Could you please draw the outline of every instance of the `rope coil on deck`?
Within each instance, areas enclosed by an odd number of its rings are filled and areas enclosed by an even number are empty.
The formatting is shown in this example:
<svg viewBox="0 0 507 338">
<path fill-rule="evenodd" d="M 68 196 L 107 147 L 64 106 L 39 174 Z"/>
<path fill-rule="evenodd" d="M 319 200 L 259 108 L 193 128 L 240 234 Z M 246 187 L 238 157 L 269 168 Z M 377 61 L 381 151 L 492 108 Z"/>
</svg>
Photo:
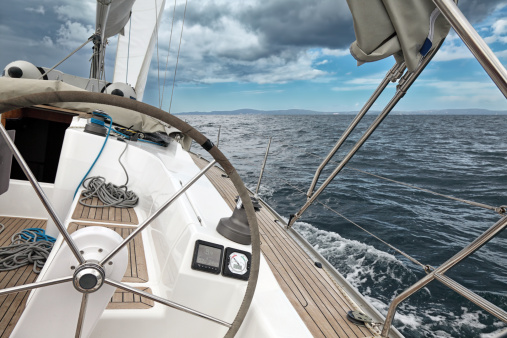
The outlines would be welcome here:
<svg viewBox="0 0 507 338">
<path fill-rule="evenodd" d="M 125 184 L 118 186 L 111 183 L 106 183 L 105 177 L 99 176 L 95 176 L 85 179 L 82 184 L 84 188 L 82 195 L 83 197 L 79 199 L 79 203 L 85 206 L 95 208 L 105 208 L 109 207 L 126 208 L 133 208 L 138 204 L 139 198 L 133 191 L 127 189 L 127 185 L 129 181 L 129 177 L 126 169 L 121 160 L 121 158 L 125 152 L 129 144 L 125 141 L 126 145 L 119 157 L 118 160 L 126 175 L 126 180 Z M 85 201 L 93 199 L 93 197 L 97 197 L 104 205 L 94 205 L 85 203 Z"/>
<path fill-rule="evenodd" d="M 55 240 L 53 237 L 46 235 L 44 229 L 34 228 L 29 228 L 14 234 L 11 238 L 11 245 L 0 248 L 0 271 L 7 271 L 17 269 L 29 264 L 33 264 L 33 272 L 39 274 L 47 259 L 53 247 Z M 5 227 L 4 225 L 0 223 L 1 228 L 0 233 L 4 231 Z"/>
</svg>

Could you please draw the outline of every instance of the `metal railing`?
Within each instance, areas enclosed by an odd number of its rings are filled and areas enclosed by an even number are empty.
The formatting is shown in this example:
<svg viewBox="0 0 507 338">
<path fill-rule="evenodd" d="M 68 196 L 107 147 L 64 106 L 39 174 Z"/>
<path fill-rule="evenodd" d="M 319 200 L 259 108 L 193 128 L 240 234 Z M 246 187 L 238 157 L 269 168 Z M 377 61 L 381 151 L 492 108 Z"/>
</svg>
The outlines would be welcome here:
<svg viewBox="0 0 507 338">
<path fill-rule="evenodd" d="M 425 286 L 435 279 L 457 292 L 494 316 L 507 323 L 507 312 L 503 310 L 444 275 L 450 269 L 472 254 L 483 246 L 507 227 L 507 216 L 506 215 L 471 243 L 440 266 L 393 299 L 390 305 L 382 331 L 382 337 L 387 337 L 397 308 L 400 303 Z"/>
<path fill-rule="evenodd" d="M 314 203 L 317 198 L 342 170 L 387 116 L 406 93 L 411 86 L 429 63 L 440 47 L 443 41 L 441 41 L 439 45 L 428 53 L 421 61 L 417 68 L 412 72 L 406 72 L 400 79 L 395 93 L 389 102 L 347 154 L 329 176 L 315 192 L 311 194 L 314 184 L 310 188 L 307 195 L 309 200 L 294 214 L 289 217 L 288 227 L 290 227 L 297 221 L 310 205 Z M 396 73 L 405 69 L 405 64 L 401 65 L 395 65 L 386 75 L 384 80 L 357 116 L 364 115 L 374 102 L 383 90 L 382 86 L 386 85 L 392 77 L 392 73 Z M 328 156 L 327 163 L 339 148 L 338 143 Z M 314 181 L 316 182 L 321 171 L 320 166 L 315 175 Z M 349 135 L 353 128 L 349 127 L 344 133 Z M 342 145 L 347 137 L 343 137 L 338 142 Z"/>
<path fill-rule="evenodd" d="M 387 337 L 398 305 L 413 294 L 435 279 L 453 290 L 504 322 L 507 323 L 507 312 L 486 300 L 443 274 L 450 269 L 475 252 L 507 227 L 507 216 L 504 216 L 496 223 L 466 247 L 433 271 L 393 299 L 390 305 L 386 318 L 382 332 L 382 337 Z M 469 22 L 459 9 L 454 1 L 450 0 L 432 0 L 476 58 L 484 69 L 507 99 L 507 72 L 506 70 L 495 55 Z"/>
</svg>

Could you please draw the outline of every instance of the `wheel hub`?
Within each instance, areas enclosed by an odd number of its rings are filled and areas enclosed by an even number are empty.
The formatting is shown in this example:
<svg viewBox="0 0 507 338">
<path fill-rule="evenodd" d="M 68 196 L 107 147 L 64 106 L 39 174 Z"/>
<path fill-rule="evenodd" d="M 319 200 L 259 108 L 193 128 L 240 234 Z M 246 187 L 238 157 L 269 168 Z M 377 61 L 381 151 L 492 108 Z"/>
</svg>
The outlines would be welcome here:
<svg viewBox="0 0 507 338">
<path fill-rule="evenodd" d="M 82 293 L 91 293 L 96 291 L 100 289 L 104 282 L 105 274 L 104 269 L 100 265 L 93 263 L 85 263 L 77 268 L 74 274 L 73 284 L 76 290 Z"/>
</svg>

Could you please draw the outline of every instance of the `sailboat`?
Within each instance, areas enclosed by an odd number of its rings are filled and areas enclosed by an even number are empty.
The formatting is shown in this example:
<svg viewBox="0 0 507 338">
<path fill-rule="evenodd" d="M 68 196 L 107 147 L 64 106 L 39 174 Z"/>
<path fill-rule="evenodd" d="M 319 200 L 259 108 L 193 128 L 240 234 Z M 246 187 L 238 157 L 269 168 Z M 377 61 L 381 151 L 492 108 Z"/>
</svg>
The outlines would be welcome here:
<svg viewBox="0 0 507 338">
<path fill-rule="evenodd" d="M 56 239 L 38 274 L 26 265 L 0 272 L 2 318 L 0 322 L 1 337 L 221 337 L 402 337 L 392 324 L 397 305 L 432 281 L 439 281 L 505 322 L 507 312 L 448 278 L 445 272 L 485 244 L 507 226 L 506 210 L 498 210 L 503 216 L 496 224 L 439 267 L 428 267 L 426 276 L 394 299 L 385 318 L 325 259 L 291 227 L 354 155 L 402 97 L 433 57 L 452 26 L 466 43 L 502 92 L 507 96 L 507 73 L 505 69 L 451 0 L 397 2 L 393 1 L 348 1 L 353 14 L 357 40 L 350 47 L 359 64 L 394 56 L 396 63 L 318 170 L 308 193 L 308 202 L 287 221 L 245 187 L 233 165 L 210 139 L 174 115 L 141 102 L 158 26 L 162 9 L 165 1 L 98 0 L 95 34 L 82 45 L 94 43 L 90 78 L 82 78 L 18 60 L 6 66 L 0 84 L 1 135 L 0 220 L 4 227 L 1 237 L 7 245 L 12 235 L 27 230 L 36 236 L 40 229 Z M 390 81 L 398 82 L 398 89 L 393 99 L 326 181 L 316 189 L 316 184 L 322 170 Z M 104 54 L 107 38 L 120 33 L 117 60 L 127 57 L 128 63 L 118 61 L 113 82 L 108 84 L 104 76 Z M 208 152 L 214 160 L 208 161 L 189 151 L 191 139 Z M 148 14 L 150 25 L 137 36 L 129 27 Z M 11 168 L 12 157 L 18 165 Z"/>
</svg>

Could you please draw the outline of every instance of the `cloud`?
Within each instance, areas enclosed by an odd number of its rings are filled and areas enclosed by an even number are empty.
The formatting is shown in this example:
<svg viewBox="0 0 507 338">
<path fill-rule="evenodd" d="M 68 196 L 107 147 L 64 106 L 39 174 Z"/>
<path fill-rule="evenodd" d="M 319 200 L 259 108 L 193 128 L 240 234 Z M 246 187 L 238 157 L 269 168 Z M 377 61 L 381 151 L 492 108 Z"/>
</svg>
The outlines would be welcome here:
<svg viewBox="0 0 507 338">
<path fill-rule="evenodd" d="M 481 21 L 488 17 L 492 13 L 496 10 L 503 8 L 507 4 L 507 0 L 489 0 L 485 1 L 467 0 L 460 0 L 458 5 L 460 9 L 465 15 L 472 23 L 476 23 Z"/>
<path fill-rule="evenodd" d="M 178 70 L 178 81 L 184 81 L 209 83 L 238 81 L 261 83 L 284 83 L 289 81 L 310 80 L 329 74 L 313 67 L 330 61 L 317 60 L 318 57 L 338 57 L 349 54 L 348 47 L 354 39 L 352 20 L 346 3 L 329 0 L 310 2 L 303 0 L 269 0 L 265 1 L 249 0 L 240 2 L 203 0 L 198 6 L 188 6 L 182 45 L 181 66 Z M 176 16 L 178 21 L 174 25 L 172 46 L 177 46 L 183 5 L 179 3 L 176 10 Z M 170 21 L 165 21 L 161 28 L 160 41 L 169 41 Z M 172 47 L 169 63 L 174 62 L 177 49 Z M 165 15 L 171 18 L 173 6 L 167 6 Z"/>
<path fill-rule="evenodd" d="M 26 11 L 40 14 L 44 15 L 45 13 L 45 8 L 41 5 L 35 8 L 33 7 L 29 7 L 25 8 Z"/>
<path fill-rule="evenodd" d="M 322 54 L 325 55 L 329 56 L 333 56 L 338 57 L 351 55 L 350 54 L 349 48 L 341 49 L 335 49 L 323 48 L 322 50 Z"/>
<path fill-rule="evenodd" d="M 57 37 L 56 41 L 59 45 L 67 48 L 72 49 L 76 48 L 83 43 L 94 33 L 94 28 L 90 25 L 86 26 L 78 22 L 67 21 L 65 24 L 61 25 L 57 33 Z"/>
<path fill-rule="evenodd" d="M 502 35 L 507 34 L 507 19 L 502 18 L 502 19 L 497 20 L 492 26 L 493 33 L 496 35 Z"/>
<path fill-rule="evenodd" d="M 63 21 L 71 20 L 75 21 L 79 21 L 86 24 L 94 24 L 96 19 L 95 15 L 96 7 L 96 3 L 93 1 L 75 1 L 70 4 L 54 6 L 53 9 L 57 16 L 58 20 Z"/>
<path fill-rule="evenodd" d="M 415 85 L 419 87 L 427 87 L 437 89 L 437 94 L 433 97 L 440 102 L 455 102 L 460 104 L 460 106 L 468 106 L 472 105 L 479 106 L 486 106 L 495 103 L 501 103 L 505 101 L 505 99 L 494 83 L 490 81 L 485 82 L 481 81 L 467 81 L 423 80 L 419 80 Z"/>
</svg>

